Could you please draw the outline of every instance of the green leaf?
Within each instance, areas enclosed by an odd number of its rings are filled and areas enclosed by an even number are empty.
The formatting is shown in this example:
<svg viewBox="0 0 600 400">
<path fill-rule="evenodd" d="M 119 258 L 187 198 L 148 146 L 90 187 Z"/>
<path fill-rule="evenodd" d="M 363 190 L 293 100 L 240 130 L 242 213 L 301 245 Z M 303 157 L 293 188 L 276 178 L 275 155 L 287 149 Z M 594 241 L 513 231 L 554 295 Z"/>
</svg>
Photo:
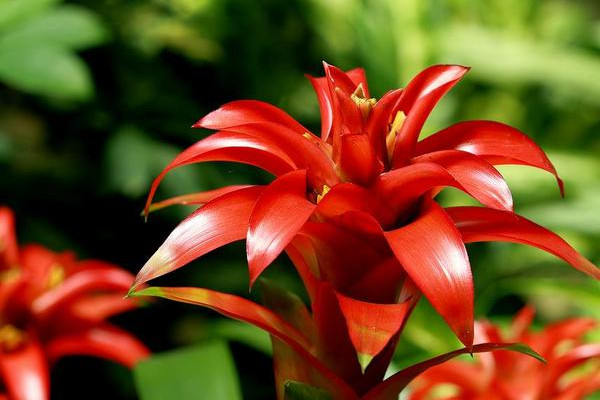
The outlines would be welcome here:
<svg viewBox="0 0 600 400">
<path fill-rule="evenodd" d="M 216 400 L 242 400 L 241 393 L 239 386 L 237 373 L 228 347 L 224 342 L 218 341 L 199 346 L 176 350 L 171 352 L 155 355 L 149 359 L 139 363 L 134 370 L 134 375 L 139 395 L 141 400 L 197 399 L 198 398 Z"/>
<path fill-rule="evenodd" d="M 85 64 L 77 57 L 68 50 L 52 47 L 40 46 L 36 43 L 5 43 L 0 46 L 0 79 L 20 90 L 34 94 L 70 100 L 87 100 L 93 93 L 93 87 L 89 72 Z"/>
<path fill-rule="evenodd" d="M 0 30 L 9 27 L 29 18 L 44 11 L 59 0 L 0 0 Z"/>
<path fill-rule="evenodd" d="M 96 14 L 82 7 L 70 5 L 55 8 L 45 13 L 28 20 L 12 29 L 0 37 L 0 45 L 9 44 L 17 44 L 30 45 L 34 43 L 39 47 L 52 46 L 73 49 L 80 49 L 90 47 L 102 43 L 109 37 L 109 33 Z"/>
<path fill-rule="evenodd" d="M 331 400 L 332 396 L 324 390 L 317 388 L 301 382 L 291 381 L 286 381 L 284 385 L 285 389 L 284 394 L 284 400 Z"/>
</svg>

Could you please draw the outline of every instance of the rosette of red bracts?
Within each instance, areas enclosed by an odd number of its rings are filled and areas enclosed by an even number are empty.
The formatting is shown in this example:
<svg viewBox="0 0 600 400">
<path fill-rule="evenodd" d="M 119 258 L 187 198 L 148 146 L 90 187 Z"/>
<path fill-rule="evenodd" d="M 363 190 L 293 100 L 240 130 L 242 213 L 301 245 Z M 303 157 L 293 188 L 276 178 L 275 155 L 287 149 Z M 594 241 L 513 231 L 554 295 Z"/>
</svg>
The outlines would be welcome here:
<svg viewBox="0 0 600 400">
<path fill-rule="evenodd" d="M 174 204 L 195 204 L 201 206 L 175 229 L 138 274 L 131 293 L 136 293 L 137 286 L 181 267 L 215 249 L 232 242 L 246 239 L 250 286 L 278 255 L 285 251 L 296 267 L 310 297 L 310 311 L 295 297 L 266 288 L 268 309 L 239 297 L 198 288 L 149 288 L 139 292 L 207 306 L 231 317 L 245 320 L 269 331 L 274 337 L 276 377 L 281 398 L 285 379 L 305 382 L 325 388 L 337 398 L 394 398 L 392 386 L 400 391 L 399 377 L 384 390 L 380 385 L 405 321 L 421 295 L 426 296 L 468 350 L 475 351 L 484 347 L 474 347 L 473 280 L 465 243 L 484 241 L 509 241 L 534 246 L 553 254 L 592 277 L 600 278 L 599 270 L 554 233 L 514 213 L 510 189 L 494 165 L 519 164 L 542 169 L 555 175 L 562 194 L 563 187 L 554 167 L 542 150 L 522 132 L 503 124 L 489 121 L 467 121 L 456 124 L 418 141 L 424 122 L 438 101 L 462 78 L 469 68 L 456 65 L 437 65 L 420 72 L 405 88 L 390 91 L 377 100 L 371 97 L 362 68 L 346 72 L 325 63 L 325 77 L 310 78 L 318 98 L 322 119 L 321 136 L 315 135 L 279 108 L 254 100 L 232 101 L 201 119 L 193 126 L 217 131 L 179 154 L 154 181 L 145 212 Z M 275 178 L 269 185 L 237 185 L 178 197 L 152 204 L 155 191 L 166 173 L 184 165 L 211 161 L 227 161 L 253 165 L 273 174 Z M 445 187 L 457 188 L 480 202 L 482 206 L 442 208 L 434 198 Z"/>
<path fill-rule="evenodd" d="M 132 335 L 107 322 L 107 318 L 136 307 L 136 303 L 122 298 L 133 281 L 133 275 L 117 266 L 102 261 L 94 260 L 78 261 L 71 252 L 56 253 L 38 245 L 18 246 L 15 234 L 15 220 L 12 211 L 5 207 L 0 207 L 0 377 L 4 393 L 0 393 L 0 399 L 15 400 L 39 400 L 50 399 L 49 369 L 56 360 L 67 355 L 87 355 L 109 359 L 130 367 L 150 354 L 145 346 Z"/>
<path fill-rule="evenodd" d="M 515 353 L 501 351 L 479 354 L 475 362 L 456 360 L 431 368 L 416 379 L 409 400 L 439 399 L 486 400 L 581 400 L 600 390 L 600 343 L 585 343 L 584 336 L 598 326 L 595 320 L 588 318 L 572 318 L 549 325 L 539 332 L 530 328 L 534 314 L 533 307 L 524 307 L 514 319 L 507 332 L 503 333 L 499 327 L 487 321 L 480 322 L 476 326 L 477 339 L 483 341 L 509 341 L 527 344 L 545 358 L 545 364 L 528 357 L 522 357 Z M 454 393 L 449 396 L 436 396 L 434 392 L 440 388 L 442 384 Z M 589 362 L 589 368 L 579 368 Z"/>
</svg>

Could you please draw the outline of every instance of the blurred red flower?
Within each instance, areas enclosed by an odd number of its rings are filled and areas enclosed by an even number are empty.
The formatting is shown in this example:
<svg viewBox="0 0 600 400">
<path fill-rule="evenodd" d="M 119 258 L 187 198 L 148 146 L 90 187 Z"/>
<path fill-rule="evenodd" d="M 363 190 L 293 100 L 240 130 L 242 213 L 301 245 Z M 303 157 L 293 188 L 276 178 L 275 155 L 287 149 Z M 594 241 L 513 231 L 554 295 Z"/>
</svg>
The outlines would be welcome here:
<svg viewBox="0 0 600 400">
<path fill-rule="evenodd" d="M 485 400 L 581 400 L 600 389 L 600 343 L 585 344 L 583 336 L 597 326 L 594 320 L 587 318 L 574 318 L 553 324 L 538 332 L 529 329 L 535 312 L 526 306 L 514 319 L 507 334 L 502 334 L 499 327 L 486 321 L 478 324 L 476 330 L 481 341 L 509 341 L 525 343 L 535 350 L 547 360 L 547 364 L 540 363 L 528 357 L 522 357 L 516 353 L 501 351 L 478 355 L 476 362 L 454 360 L 430 369 L 417 378 L 414 382 L 409 400 L 440 399 Z M 454 392 L 451 396 L 436 396 L 435 392 L 440 389 L 442 384 Z M 593 359 L 596 363 L 590 369 L 577 372 L 576 368 Z"/>
<path fill-rule="evenodd" d="M 134 302 L 123 299 L 124 293 L 133 281 L 133 275 L 118 267 L 102 261 L 92 260 L 77 261 L 72 253 L 55 253 L 38 245 L 18 246 L 15 234 L 15 222 L 12 210 L 0 206 L 0 377 L 5 393 L 0 396 L 12 400 L 41 400 L 49 398 L 49 367 L 59 358 L 69 355 L 89 355 L 109 359 L 130 367 L 150 354 L 145 346 L 130 334 L 106 322 L 107 318 L 135 307 Z"/>
<path fill-rule="evenodd" d="M 300 274 L 311 300 L 311 314 L 306 309 L 294 317 L 284 316 L 286 327 L 303 333 L 304 339 L 286 331 L 323 365 L 359 393 L 364 393 L 382 380 L 402 327 L 421 294 L 425 295 L 468 349 L 473 345 L 473 283 L 465 243 L 481 241 L 510 241 L 534 246 L 558 256 L 585 273 L 600 279 L 600 271 L 555 234 L 513 213 L 511 192 L 494 164 L 521 164 L 540 168 L 556 175 L 562 193 L 562 183 L 548 158 L 534 142 L 518 130 L 499 123 L 487 121 L 464 121 L 417 141 L 424 122 L 441 97 L 456 84 L 469 69 L 458 65 L 436 65 L 421 72 L 403 89 L 389 91 L 378 101 L 370 96 L 363 69 L 344 72 L 325 63 L 326 77 L 310 78 L 319 99 L 322 121 L 321 138 L 317 137 L 283 111 L 261 101 L 245 100 L 229 103 L 198 121 L 193 127 L 219 130 L 181 153 L 153 182 L 145 212 L 178 203 L 203 205 L 179 225 L 140 271 L 131 292 L 140 284 L 170 272 L 219 247 L 245 238 L 251 285 L 282 251 L 286 251 Z M 277 176 L 270 185 L 232 186 L 183 196 L 152 204 L 153 195 L 164 176 L 175 167 L 207 161 L 233 161 L 257 166 Z M 245 300 L 212 291 L 155 289 L 153 294 L 213 307 L 224 314 L 255 323 L 280 338 L 283 332 L 264 319 L 259 322 Z M 442 208 L 433 199 L 443 187 L 454 187 L 472 196 L 485 206 Z M 283 361 L 281 345 L 275 345 L 276 375 L 279 389 L 291 374 L 311 382 L 310 372 L 300 372 L 300 362 Z"/>
</svg>

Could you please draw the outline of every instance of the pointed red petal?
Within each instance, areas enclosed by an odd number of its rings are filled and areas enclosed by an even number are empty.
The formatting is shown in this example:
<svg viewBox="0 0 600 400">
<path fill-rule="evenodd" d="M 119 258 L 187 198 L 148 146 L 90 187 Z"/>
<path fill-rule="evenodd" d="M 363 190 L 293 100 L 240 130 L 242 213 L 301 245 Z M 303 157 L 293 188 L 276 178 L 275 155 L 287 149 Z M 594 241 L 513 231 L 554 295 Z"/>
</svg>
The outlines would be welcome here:
<svg viewBox="0 0 600 400">
<path fill-rule="evenodd" d="M 445 150 L 425 154 L 412 159 L 411 161 L 416 163 L 427 162 L 435 163 L 445 168 L 452 177 L 464 187 L 466 191 L 483 204 L 489 207 L 512 211 L 513 207 L 512 195 L 508 186 L 501 174 L 491 165 L 484 160 L 467 152 L 454 150 Z"/>
<path fill-rule="evenodd" d="M 7 269 L 18 265 L 18 247 L 15 230 L 15 219 L 13 211 L 7 207 L 0 207 L 0 270 Z"/>
<path fill-rule="evenodd" d="M 468 257 L 460 235 L 452 221 L 440 206 L 430 201 L 427 207 L 417 219 L 404 227 L 384 233 L 396 257 L 411 278 L 464 344 L 468 347 L 472 346 L 474 331 L 473 308 L 473 282 Z"/>
<path fill-rule="evenodd" d="M 543 151 L 534 141 L 518 130 L 502 123 L 487 121 L 477 120 L 457 123 L 426 138 L 417 144 L 416 153 L 423 154 L 440 150 L 453 149 L 465 151 L 482 157 L 493 165 L 510 164 L 528 165 L 545 170 L 555 175 L 562 193 L 563 185 L 554 167 Z"/>
<path fill-rule="evenodd" d="M 0 353 L 0 371 L 2 378 L 2 382 L 6 388 L 9 396 L 11 400 L 49 400 L 50 395 L 49 382 L 49 373 L 45 353 L 38 340 L 32 339 L 17 350 Z"/>
<path fill-rule="evenodd" d="M 52 290 L 46 292 L 39 297 L 35 299 L 32 305 L 32 311 L 36 317 L 41 321 L 47 320 L 51 315 L 75 300 L 80 296 L 99 291 L 107 291 L 120 292 L 121 296 L 125 295 L 133 280 L 133 275 L 127 271 L 117 268 L 94 269 L 79 271 L 70 276 Z"/>
<path fill-rule="evenodd" d="M 470 68 L 457 65 L 435 65 L 422 71 L 411 80 L 403 91 L 394 110 L 394 114 L 400 111 L 404 112 L 406 118 L 397 136 L 392 159 L 392 166 L 397 167 L 404 165 L 406 161 L 413 156 L 416 143 L 425 121 L 437 103 L 461 78 Z"/>
<path fill-rule="evenodd" d="M 254 165 L 276 175 L 280 175 L 296 168 L 294 162 L 272 141 L 267 138 L 241 133 L 220 131 L 192 145 L 181 153 L 153 180 L 145 208 L 145 214 L 147 215 L 152 200 L 160 183 L 167 173 L 175 168 L 188 164 L 212 161 L 230 161 Z"/>
<path fill-rule="evenodd" d="M 148 212 L 152 212 L 174 205 L 202 205 L 211 201 L 225 194 L 252 186 L 253 185 L 232 185 L 212 190 L 178 196 L 167 199 L 159 202 L 153 203 L 150 206 Z"/>
<path fill-rule="evenodd" d="M 357 359 L 354 347 L 349 334 L 347 324 L 334 291 L 329 283 L 324 282 L 319 286 L 317 295 L 312 305 L 313 318 L 316 324 L 318 340 L 317 343 L 317 357 L 339 376 L 352 386 L 358 384 L 361 376 L 361 369 Z"/>
<path fill-rule="evenodd" d="M 307 75 L 307 77 L 310 81 L 317 96 L 321 118 L 321 140 L 327 142 L 330 136 L 333 122 L 333 103 L 328 81 L 326 77 L 321 77 L 317 78 Z"/>
<path fill-rule="evenodd" d="M 333 163 L 328 153 L 329 146 L 313 135 L 309 133 L 308 135 L 298 135 L 288 128 L 278 125 L 270 123 L 263 123 L 261 124 L 250 124 L 238 126 L 231 128 L 232 130 L 259 138 L 267 138 L 277 144 L 278 148 L 293 162 L 297 169 L 305 169 L 308 171 L 309 183 L 313 188 L 321 190 L 323 183 L 331 187 L 339 180 Z"/>
<path fill-rule="evenodd" d="M 541 395 L 540 398 L 553 398 L 552 389 L 557 390 L 560 384 L 559 381 L 561 377 L 578 366 L 590 360 L 600 360 L 600 343 L 592 343 L 575 347 L 559 358 L 554 360 L 548 364 L 547 370 L 544 377 L 547 383 L 546 392 Z"/>
<path fill-rule="evenodd" d="M 353 81 L 352 77 L 348 75 L 340 69 L 336 67 L 325 62 L 323 64 L 326 76 L 330 83 L 330 89 L 333 91 L 335 87 L 339 88 L 347 94 L 349 95 L 353 93 L 357 87 L 360 82 Z M 351 75 L 354 75 L 354 78 L 358 78 L 356 72 Z"/>
<path fill-rule="evenodd" d="M 524 341 L 523 339 L 529 330 L 531 326 L 533 319 L 535 315 L 535 309 L 531 306 L 525 306 L 520 310 L 514 318 L 510 326 L 509 331 L 510 335 L 509 336 L 510 340 L 517 341 Z"/>
<path fill-rule="evenodd" d="M 550 231 L 522 217 L 510 212 L 480 207 L 453 207 L 446 210 L 455 223 L 461 233 L 465 243 L 485 241 L 503 241 L 519 243 L 539 248 L 564 260 L 575 268 L 595 278 L 600 280 L 600 270 L 557 235 Z"/>
<path fill-rule="evenodd" d="M 413 365 L 398 372 L 379 384 L 365 395 L 361 400 L 397 400 L 400 393 L 410 382 L 420 374 L 435 366 L 443 363 L 462 354 L 486 352 L 498 350 L 510 350 L 515 351 L 529 355 L 543 362 L 543 359 L 526 345 L 510 343 L 485 343 L 474 345 L 471 349 L 465 348 L 453 351 Z"/>
<path fill-rule="evenodd" d="M 148 349 L 136 338 L 129 333 L 109 325 L 102 325 L 77 333 L 62 335 L 49 341 L 46 346 L 46 351 L 52 363 L 65 356 L 74 355 L 84 355 L 102 358 L 114 361 L 130 368 L 134 367 L 138 362 L 148 357 L 150 353 Z"/>
<path fill-rule="evenodd" d="M 262 272 L 283 250 L 290 242 L 311 215 L 316 205 L 306 200 L 306 170 L 300 170 L 291 172 L 278 178 L 264 189 L 262 194 L 258 197 L 249 220 L 246 246 L 248 259 L 251 286 Z"/>
<path fill-rule="evenodd" d="M 353 68 L 355 69 L 349 70 L 345 73 L 357 87 L 360 84 L 362 84 L 362 87 L 365 98 L 370 98 L 370 94 L 367 81 L 365 70 L 362 68 Z"/>
<path fill-rule="evenodd" d="M 193 125 L 194 128 L 203 128 L 217 130 L 225 130 L 237 126 L 252 123 L 261 123 L 265 122 L 278 124 L 288 127 L 301 135 L 308 130 L 304 127 L 288 114 L 279 108 L 268 103 L 255 100 L 241 100 L 228 103 L 222 106 L 218 109 L 208 114 Z"/>
<path fill-rule="evenodd" d="M 364 371 L 372 359 L 381 352 L 392 338 L 393 336 L 397 334 L 404 323 L 410 309 L 410 301 L 397 304 L 380 304 L 361 301 L 336 293 L 340 308 L 345 318 L 350 338 L 356 350 L 359 362 Z"/>
<path fill-rule="evenodd" d="M 264 189 L 264 186 L 254 186 L 224 195 L 210 202 L 192 214 L 178 225 L 140 271 L 136 277 L 132 289 L 151 279 L 161 276 L 183 266 L 197 258 L 217 248 L 245 237 L 251 212 L 257 199 Z"/>
<path fill-rule="evenodd" d="M 117 294 L 112 294 L 96 295 L 82 298 L 75 301 L 70 305 L 67 313 L 81 320 L 85 320 L 91 322 L 98 323 L 107 319 L 113 316 L 135 308 L 139 305 L 130 299 L 124 299 L 122 293 Z"/>
</svg>

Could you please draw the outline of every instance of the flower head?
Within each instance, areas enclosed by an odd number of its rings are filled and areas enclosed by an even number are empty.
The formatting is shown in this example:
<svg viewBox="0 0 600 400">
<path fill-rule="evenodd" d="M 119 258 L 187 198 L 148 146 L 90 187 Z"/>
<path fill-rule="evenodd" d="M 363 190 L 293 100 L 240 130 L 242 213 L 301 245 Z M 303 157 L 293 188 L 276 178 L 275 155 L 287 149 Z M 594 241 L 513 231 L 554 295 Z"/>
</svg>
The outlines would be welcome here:
<svg viewBox="0 0 600 400">
<path fill-rule="evenodd" d="M 535 362 L 531 358 L 519 356 L 514 353 L 501 351 L 489 354 L 479 354 L 475 363 L 456 360 L 432 368 L 417 378 L 414 382 L 410 400 L 439 399 L 454 399 L 543 400 L 580 400 L 600 389 L 600 343 L 587 344 L 582 340 L 585 334 L 597 326 L 594 320 L 587 318 L 575 318 L 559 322 L 548 326 L 540 332 L 532 331 L 530 327 L 534 313 L 533 308 L 525 307 L 514 319 L 507 334 L 503 334 L 499 327 L 486 321 L 479 323 L 476 329 L 481 341 L 515 341 L 527 344 L 546 359 L 546 364 Z M 451 397 L 435 396 L 435 391 L 443 384 L 450 390 L 454 389 L 454 393 Z M 591 370 L 577 374 L 576 369 L 585 363 L 596 360 Z"/>
<path fill-rule="evenodd" d="M 132 289 L 149 280 L 164 275 L 225 244 L 245 238 L 251 285 L 281 252 L 286 251 L 300 274 L 311 300 L 311 312 L 303 321 L 313 327 L 300 329 L 316 332 L 307 351 L 361 394 L 382 379 L 405 320 L 421 295 L 425 295 L 468 349 L 474 344 L 473 282 L 465 243 L 480 241 L 509 241 L 535 246 L 556 255 L 586 273 L 600 279 L 600 271 L 555 234 L 513 213 L 511 192 L 495 164 L 521 164 L 540 168 L 556 175 L 561 191 L 563 186 L 548 158 L 534 142 L 516 129 L 491 121 L 463 121 L 419 141 L 419 134 L 430 111 L 469 69 L 458 65 L 437 65 L 420 72 L 404 89 L 391 90 L 378 100 L 371 98 L 363 69 L 344 71 L 324 63 L 326 77 L 310 78 L 317 95 L 323 120 L 319 138 L 279 108 L 254 100 L 233 101 L 204 117 L 193 126 L 218 131 L 181 152 L 153 182 L 145 211 L 177 203 L 202 205 L 182 222 L 140 271 Z M 231 161 L 254 165 L 276 176 L 270 185 L 231 186 L 151 204 L 158 185 L 170 170 L 189 164 L 210 161 Z M 442 208 L 434 199 L 443 187 L 454 187 L 477 199 L 484 207 Z M 237 301 L 231 298 L 215 309 L 256 324 L 256 320 L 232 312 L 224 305 Z M 193 292 L 184 295 L 158 290 L 163 296 L 185 301 Z M 212 307 L 204 291 L 197 303 Z"/>
<path fill-rule="evenodd" d="M 0 378 L 9 400 L 49 399 L 49 366 L 59 358 L 69 355 L 88 355 L 106 358 L 130 367 L 149 354 L 144 345 L 131 335 L 106 322 L 107 318 L 135 307 L 135 303 L 123 299 L 123 294 L 134 279 L 132 275 L 118 267 L 102 261 L 93 260 L 77 261 L 72 253 L 55 253 L 38 245 L 18 246 L 14 229 L 14 216 L 11 210 L 0 206 Z"/>
</svg>

